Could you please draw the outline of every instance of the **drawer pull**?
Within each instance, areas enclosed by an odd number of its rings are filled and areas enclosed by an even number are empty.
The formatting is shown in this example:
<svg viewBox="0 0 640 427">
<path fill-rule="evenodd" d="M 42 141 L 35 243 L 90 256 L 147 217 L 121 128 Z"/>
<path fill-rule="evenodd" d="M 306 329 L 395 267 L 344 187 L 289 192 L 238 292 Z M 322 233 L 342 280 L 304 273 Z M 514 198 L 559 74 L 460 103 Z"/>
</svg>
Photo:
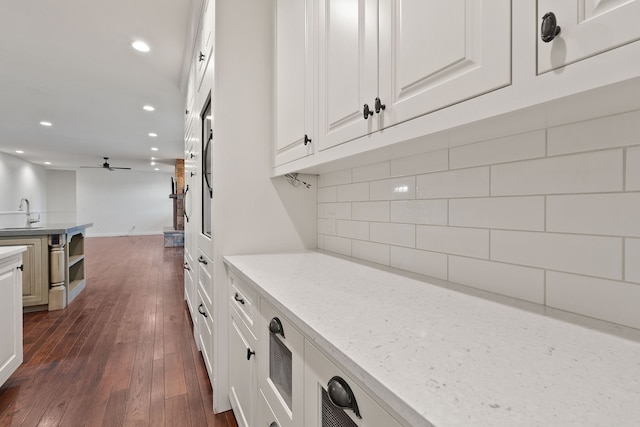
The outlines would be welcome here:
<svg viewBox="0 0 640 427">
<path fill-rule="evenodd" d="M 199 255 L 198 261 L 203 264 L 206 265 L 208 264 L 207 260 L 201 255 L 200 257 Z"/>
<path fill-rule="evenodd" d="M 200 305 L 198 307 L 198 312 L 206 318 L 207 317 L 208 317 L 207 313 L 204 310 L 203 304 L 201 302 Z"/>
<path fill-rule="evenodd" d="M 237 292 L 236 292 L 234 296 L 235 301 L 239 302 L 241 304 L 245 304 L 245 300 L 241 298 Z"/>
<path fill-rule="evenodd" d="M 358 419 L 362 419 L 358 407 L 355 397 L 351 389 L 345 380 L 338 376 L 334 376 L 329 381 L 327 387 L 327 393 L 331 402 L 337 407 L 344 409 L 349 409 L 353 410 Z"/>
<path fill-rule="evenodd" d="M 18 269 L 22 271 L 24 271 L 24 266 L 22 263 L 21 265 L 16 267 Z"/>
<path fill-rule="evenodd" d="M 256 353 L 249 348 L 247 348 L 247 360 L 250 360 L 252 355 L 256 355 L 254 354 Z"/>
<path fill-rule="evenodd" d="M 542 19 L 541 30 L 541 40 L 546 43 L 551 42 L 555 37 L 559 35 L 561 31 L 561 27 L 557 25 L 556 15 L 552 12 L 549 12 L 544 15 Z"/>
<path fill-rule="evenodd" d="M 279 427 L 278 423 L 275 421 L 274 421 L 268 426 L 271 427 Z"/>
<path fill-rule="evenodd" d="M 189 264 L 185 262 L 184 265 L 184 269 L 190 271 L 191 271 L 191 269 L 189 265 L 187 265 Z"/>
<path fill-rule="evenodd" d="M 363 116 L 366 121 L 370 115 L 371 117 L 374 113 L 374 112 L 370 110 L 368 104 L 364 104 L 363 109 Z"/>
<path fill-rule="evenodd" d="M 278 334 L 282 336 L 282 338 L 286 338 L 285 337 L 283 329 L 283 325 L 278 317 L 273 317 L 275 318 L 272 318 L 269 324 L 269 330 L 271 334 Z"/>
</svg>

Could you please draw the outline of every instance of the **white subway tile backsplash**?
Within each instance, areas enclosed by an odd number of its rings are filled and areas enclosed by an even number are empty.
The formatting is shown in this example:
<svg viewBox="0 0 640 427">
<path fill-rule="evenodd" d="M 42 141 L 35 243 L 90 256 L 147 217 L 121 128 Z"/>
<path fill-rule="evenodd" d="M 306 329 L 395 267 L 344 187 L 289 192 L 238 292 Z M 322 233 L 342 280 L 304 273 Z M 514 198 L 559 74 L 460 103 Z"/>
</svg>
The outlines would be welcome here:
<svg viewBox="0 0 640 427">
<path fill-rule="evenodd" d="M 318 203 L 337 202 L 337 186 L 331 186 L 327 187 L 318 188 L 317 197 Z"/>
<path fill-rule="evenodd" d="M 549 306 L 633 327 L 640 329 L 640 286 L 628 283 L 615 281 L 598 279 L 570 274 L 551 272 L 547 272 L 546 285 L 546 301 Z"/>
<path fill-rule="evenodd" d="M 416 247 L 422 249 L 450 254 L 454 254 L 479 258 L 489 258 L 489 230 L 466 228 L 435 226 L 428 226 L 418 225 Z"/>
<path fill-rule="evenodd" d="M 391 222 L 400 223 L 435 225 L 447 225 L 448 201 L 445 199 L 429 199 L 427 200 L 395 201 L 391 201 Z"/>
<path fill-rule="evenodd" d="M 539 131 L 531 132 L 477 143 L 451 149 L 449 168 L 455 169 L 494 164 L 543 157 L 545 156 L 545 133 L 543 129 Z"/>
<path fill-rule="evenodd" d="M 341 237 L 360 240 L 369 240 L 370 235 L 369 228 L 369 222 L 360 221 L 356 221 L 338 220 L 336 223 L 336 234 Z"/>
<path fill-rule="evenodd" d="M 374 202 L 357 202 L 352 204 L 352 220 L 368 221 L 389 222 L 390 214 L 389 202 L 387 201 L 381 202 L 378 201 Z"/>
<path fill-rule="evenodd" d="M 395 246 L 391 246 L 390 251 L 390 266 L 415 273 L 429 276 L 444 280 L 447 280 L 447 255 L 445 254 Z"/>
<path fill-rule="evenodd" d="M 351 256 L 352 252 L 352 241 L 351 239 L 328 235 L 324 235 L 324 250 L 348 256 Z"/>
<path fill-rule="evenodd" d="M 529 197 L 501 197 L 485 198 L 453 199 L 449 201 L 449 225 L 498 229 L 509 229 L 539 231 L 544 231 L 544 197 L 537 196 Z"/>
<path fill-rule="evenodd" d="M 440 150 L 434 152 L 393 160 L 390 163 L 390 171 L 392 177 L 400 176 L 413 175 L 440 171 L 444 171 L 448 169 L 448 150 Z"/>
<path fill-rule="evenodd" d="M 577 193 L 618 191 L 622 190 L 622 150 L 610 150 L 598 152 L 533 160 L 499 165 L 491 167 L 491 192 L 492 196 L 514 195 Z"/>
<path fill-rule="evenodd" d="M 626 158 L 626 191 L 640 191 L 640 147 L 636 147 L 627 149 Z"/>
<path fill-rule="evenodd" d="M 548 128 L 548 155 L 553 155 L 587 151 L 600 149 L 635 145 L 639 143 L 640 127 L 640 110 L 627 113 L 555 127 Z"/>
<path fill-rule="evenodd" d="M 399 246 L 410 247 L 415 247 L 416 235 L 415 225 L 410 224 L 378 223 L 375 222 L 370 224 L 370 240 L 376 242 Z"/>
<path fill-rule="evenodd" d="M 335 229 L 335 225 L 332 226 L 331 221 L 330 219 L 322 218 L 318 218 L 317 225 L 317 231 L 319 234 L 330 235 L 335 235 L 336 233 Z"/>
<path fill-rule="evenodd" d="M 370 182 L 370 200 L 400 200 L 415 199 L 415 176 L 410 176 L 408 177 L 403 177 Z"/>
<path fill-rule="evenodd" d="M 476 259 L 454 256 L 449 256 L 449 281 L 520 299 L 540 304 L 544 304 L 544 270 Z"/>
<path fill-rule="evenodd" d="M 352 169 L 347 169 L 343 170 L 321 174 L 318 179 L 318 187 L 323 187 L 339 185 L 347 184 L 352 183 Z"/>
<path fill-rule="evenodd" d="M 417 181 L 416 198 L 421 199 L 443 198 L 474 197 L 489 196 L 489 167 L 475 168 L 433 173 L 417 176 Z"/>
<path fill-rule="evenodd" d="M 631 282 L 640 283 L 640 239 L 625 239 L 625 280 Z"/>
<path fill-rule="evenodd" d="M 551 196 L 547 197 L 547 231 L 558 232 L 628 236 L 640 237 L 640 193 L 615 193 L 611 194 L 597 194 L 581 195 Z"/>
<path fill-rule="evenodd" d="M 353 240 L 352 247 L 353 247 L 352 254 L 353 257 L 385 265 L 389 265 L 389 246 L 384 244 L 355 240 Z"/>
<path fill-rule="evenodd" d="M 318 218 L 329 218 L 333 216 L 337 219 L 351 219 L 351 203 L 318 203 Z"/>
<path fill-rule="evenodd" d="M 369 200 L 369 182 L 363 182 L 365 183 L 360 183 L 343 185 L 337 186 L 337 202 L 358 201 L 362 201 Z"/>
<path fill-rule="evenodd" d="M 352 180 L 354 183 L 361 182 L 370 181 L 388 178 L 390 177 L 390 162 L 384 162 L 371 165 L 361 167 L 353 168 L 352 175 Z"/>
<path fill-rule="evenodd" d="M 617 279 L 622 279 L 622 239 L 610 237 L 591 236 L 530 232 L 491 230 L 491 259 L 497 261 L 588 275 L 606 278 Z"/>
</svg>

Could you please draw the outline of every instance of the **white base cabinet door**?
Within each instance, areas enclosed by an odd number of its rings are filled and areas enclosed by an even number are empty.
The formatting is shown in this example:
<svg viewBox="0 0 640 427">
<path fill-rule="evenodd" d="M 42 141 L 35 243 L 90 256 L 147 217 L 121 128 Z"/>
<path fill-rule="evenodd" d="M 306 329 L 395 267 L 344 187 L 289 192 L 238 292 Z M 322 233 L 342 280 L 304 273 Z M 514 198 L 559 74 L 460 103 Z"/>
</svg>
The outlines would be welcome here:
<svg viewBox="0 0 640 427">
<path fill-rule="evenodd" d="M 23 265 L 21 255 L 19 255 L 0 260 L 0 323 L 2 330 L 0 334 L 0 385 L 2 385 L 20 365 L 23 361 L 22 300 L 22 272 L 19 268 Z"/>
<path fill-rule="evenodd" d="M 401 427 L 399 423 L 367 394 L 348 376 L 317 349 L 306 340 L 305 345 L 305 418 L 304 427 Z"/>
<path fill-rule="evenodd" d="M 234 309 L 231 309 L 229 339 L 229 397 L 237 423 L 239 427 L 250 427 L 254 425 L 254 408 L 257 403 L 256 395 L 258 390 L 257 379 L 256 355 L 257 341 L 238 317 Z"/>
<path fill-rule="evenodd" d="M 544 73 L 593 56 L 640 39 L 640 26 L 637 21 L 640 14 L 640 0 L 537 0 L 537 6 L 538 18 L 537 23 L 538 39 L 538 73 Z M 553 38 L 546 42 L 542 40 L 543 36 Z M 560 28 L 559 32 L 553 28 Z M 543 27 L 546 28 L 543 35 Z"/>
</svg>

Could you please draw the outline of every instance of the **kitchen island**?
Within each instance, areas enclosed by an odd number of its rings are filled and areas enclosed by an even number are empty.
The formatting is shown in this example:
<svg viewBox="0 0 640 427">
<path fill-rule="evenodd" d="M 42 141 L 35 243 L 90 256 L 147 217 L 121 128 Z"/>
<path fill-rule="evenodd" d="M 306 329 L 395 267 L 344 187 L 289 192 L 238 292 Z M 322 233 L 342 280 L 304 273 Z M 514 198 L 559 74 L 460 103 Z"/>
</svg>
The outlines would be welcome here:
<svg viewBox="0 0 640 427">
<path fill-rule="evenodd" d="M 308 357 L 307 350 L 316 347 L 339 368 L 344 371 L 403 426 L 640 426 L 640 331 L 575 315 L 417 275 L 403 274 L 399 271 L 309 250 L 304 252 L 224 257 L 230 276 L 235 275 L 264 302 L 268 303 L 302 333 L 305 339 L 305 365 Z M 352 419 L 360 425 L 379 425 L 361 409 L 363 420 Z M 305 368 L 305 402 L 316 398 L 307 396 L 307 375 L 310 371 Z"/>
<path fill-rule="evenodd" d="M 59 310 L 64 308 L 83 290 L 86 285 L 84 266 L 84 240 L 85 230 L 93 225 L 92 223 L 54 223 L 20 228 L 0 228 L 0 246 L 24 245 L 28 248 L 24 255 L 23 296 L 23 309 L 27 311 L 48 310 Z"/>
</svg>

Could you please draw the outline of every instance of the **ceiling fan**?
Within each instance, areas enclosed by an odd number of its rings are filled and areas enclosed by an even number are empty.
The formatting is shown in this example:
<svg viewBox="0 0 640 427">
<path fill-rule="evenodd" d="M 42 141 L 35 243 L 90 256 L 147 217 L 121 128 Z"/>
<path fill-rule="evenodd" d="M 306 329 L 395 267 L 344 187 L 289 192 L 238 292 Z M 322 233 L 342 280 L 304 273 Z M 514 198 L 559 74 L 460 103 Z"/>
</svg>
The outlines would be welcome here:
<svg viewBox="0 0 640 427">
<path fill-rule="evenodd" d="M 81 166 L 81 168 L 101 168 L 106 169 L 110 171 L 119 170 L 131 170 L 131 168 L 129 167 L 115 167 L 111 166 L 108 162 L 109 157 L 103 157 L 104 161 L 104 163 L 100 166 Z"/>
</svg>

